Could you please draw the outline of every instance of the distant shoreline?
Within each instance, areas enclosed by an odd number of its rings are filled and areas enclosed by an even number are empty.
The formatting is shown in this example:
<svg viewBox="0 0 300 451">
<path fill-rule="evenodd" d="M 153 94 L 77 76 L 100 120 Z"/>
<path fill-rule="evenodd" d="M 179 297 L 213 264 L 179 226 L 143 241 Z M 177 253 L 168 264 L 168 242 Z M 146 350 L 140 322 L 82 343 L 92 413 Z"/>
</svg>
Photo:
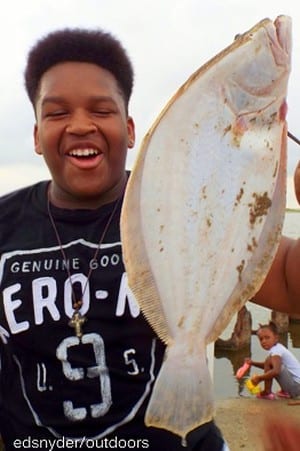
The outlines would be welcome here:
<svg viewBox="0 0 300 451">
<path fill-rule="evenodd" d="M 286 208 L 286 209 L 285 211 L 289 213 L 300 213 L 300 209 L 292 208 Z"/>
</svg>

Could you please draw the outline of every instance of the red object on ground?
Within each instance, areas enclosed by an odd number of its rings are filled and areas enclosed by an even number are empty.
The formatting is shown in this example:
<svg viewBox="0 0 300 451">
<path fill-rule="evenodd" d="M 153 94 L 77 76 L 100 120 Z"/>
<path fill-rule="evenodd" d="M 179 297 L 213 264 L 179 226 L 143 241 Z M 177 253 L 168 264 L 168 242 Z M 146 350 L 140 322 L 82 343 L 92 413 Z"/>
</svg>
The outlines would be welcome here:
<svg viewBox="0 0 300 451">
<path fill-rule="evenodd" d="M 248 363 L 244 363 L 237 371 L 236 373 L 236 377 L 239 379 L 243 377 L 248 370 L 249 370 L 250 366 Z"/>
</svg>

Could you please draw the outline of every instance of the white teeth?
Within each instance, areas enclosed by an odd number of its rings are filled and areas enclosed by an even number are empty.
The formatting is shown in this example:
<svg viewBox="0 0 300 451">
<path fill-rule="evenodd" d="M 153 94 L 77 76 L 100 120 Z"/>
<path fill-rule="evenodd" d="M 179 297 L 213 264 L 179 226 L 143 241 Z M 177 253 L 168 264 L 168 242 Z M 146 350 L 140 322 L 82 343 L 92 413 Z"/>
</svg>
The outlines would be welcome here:
<svg viewBox="0 0 300 451">
<path fill-rule="evenodd" d="M 86 157 L 96 155 L 99 153 L 98 150 L 94 149 L 74 149 L 69 152 L 70 157 L 71 156 L 82 157 Z"/>
</svg>

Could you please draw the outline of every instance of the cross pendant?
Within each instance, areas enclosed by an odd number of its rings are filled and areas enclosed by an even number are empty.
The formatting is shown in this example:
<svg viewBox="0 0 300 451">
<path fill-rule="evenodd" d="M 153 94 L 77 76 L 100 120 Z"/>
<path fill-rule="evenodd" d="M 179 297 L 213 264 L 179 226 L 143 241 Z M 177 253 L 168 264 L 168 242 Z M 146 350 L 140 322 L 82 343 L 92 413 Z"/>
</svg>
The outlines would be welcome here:
<svg viewBox="0 0 300 451">
<path fill-rule="evenodd" d="M 69 324 L 69 326 L 74 328 L 76 336 L 79 338 L 82 336 L 82 328 L 83 324 L 87 321 L 86 317 L 81 315 L 82 314 L 78 311 L 74 311 L 73 315 L 71 319 L 68 324 Z"/>
</svg>

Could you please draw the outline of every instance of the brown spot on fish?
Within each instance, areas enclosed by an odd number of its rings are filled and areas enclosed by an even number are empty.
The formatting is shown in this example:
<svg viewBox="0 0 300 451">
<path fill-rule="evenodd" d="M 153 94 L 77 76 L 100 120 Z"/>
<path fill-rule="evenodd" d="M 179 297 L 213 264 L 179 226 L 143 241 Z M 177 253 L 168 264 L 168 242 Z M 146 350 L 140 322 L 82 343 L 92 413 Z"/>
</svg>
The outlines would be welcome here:
<svg viewBox="0 0 300 451">
<path fill-rule="evenodd" d="M 259 54 L 258 53 L 260 52 L 261 46 L 262 45 L 257 45 L 255 48 L 255 53 Z"/>
<path fill-rule="evenodd" d="M 161 241 L 160 239 L 158 242 L 159 250 L 159 252 L 163 252 L 164 248 L 162 239 Z"/>
<path fill-rule="evenodd" d="M 178 322 L 177 325 L 180 329 L 182 326 L 183 326 L 185 318 L 186 317 L 182 316 L 181 317 Z"/>
<path fill-rule="evenodd" d="M 224 134 L 225 135 L 231 130 L 232 126 L 231 124 L 229 125 L 226 127 L 225 127 L 223 135 Z"/>
<path fill-rule="evenodd" d="M 236 195 L 236 200 L 234 205 L 237 206 L 239 203 L 244 193 L 244 189 L 242 188 L 240 188 L 240 190 L 237 196 Z"/>
<path fill-rule="evenodd" d="M 207 218 L 206 221 L 208 227 L 211 227 L 212 223 L 212 222 L 210 218 Z"/>
<path fill-rule="evenodd" d="M 256 240 L 255 237 L 252 237 L 252 241 L 250 245 L 249 243 L 247 246 L 247 250 L 250 252 L 253 252 L 254 251 L 254 247 L 255 249 L 258 245 Z"/>
<path fill-rule="evenodd" d="M 200 198 L 201 196 L 204 200 L 205 199 L 207 198 L 206 189 L 207 188 L 206 185 L 201 188 L 201 193 Z"/>
<path fill-rule="evenodd" d="M 241 265 L 238 265 L 236 269 L 237 269 L 238 273 L 238 278 L 240 282 L 242 279 L 242 275 L 241 277 L 245 264 L 245 260 L 243 259 L 240 264 Z"/>
<path fill-rule="evenodd" d="M 278 161 L 277 159 L 273 174 L 273 177 L 277 177 L 276 176 L 278 169 Z"/>
<path fill-rule="evenodd" d="M 272 130 L 274 123 L 278 121 L 278 114 L 276 110 L 275 112 L 270 115 L 268 119 L 267 117 L 264 122 L 264 124 L 268 126 L 268 130 Z"/>
<path fill-rule="evenodd" d="M 257 219 L 267 214 L 268 210 L 271 206 L 272 202 L 268 195 L 266 191 L 263 195 L 258 195 L 257 193 L 253 193 L 252 197 L 254 198 L 254 203 L 250 204 L 249 205 L 250 208 L 249 213 L 249 221 L 252 226 L 254 225 Z"/>
</svg>

